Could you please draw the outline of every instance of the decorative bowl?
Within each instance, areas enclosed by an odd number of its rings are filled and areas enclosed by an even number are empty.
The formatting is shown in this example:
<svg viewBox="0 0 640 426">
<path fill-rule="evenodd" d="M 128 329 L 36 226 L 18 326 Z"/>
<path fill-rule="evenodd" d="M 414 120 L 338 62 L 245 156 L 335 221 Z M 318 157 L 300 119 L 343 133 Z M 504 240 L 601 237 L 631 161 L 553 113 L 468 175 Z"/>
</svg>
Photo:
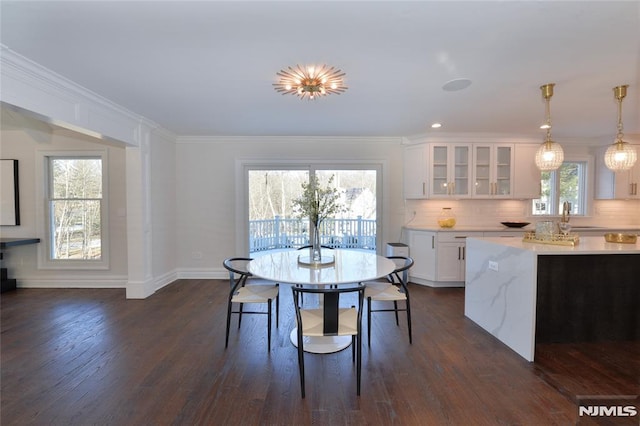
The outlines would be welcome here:
<svg viewBox="0 0 640 426">
<path fill-rule="evenodd" d="M 607 233 L 604 235 L 606 242 L 614 243 L 620 243 L 635 244 L 637 240 L 637 235 L 633 234 L 613 233 Z"/>
<path fill-rule="evenodd" d="M 506 222 L 501 222 L 501 224 L 507 227 L 512 228 L 521 228 L 530 224 L 530 222 L 514 222 L 508 221 Z"/>
</svg>

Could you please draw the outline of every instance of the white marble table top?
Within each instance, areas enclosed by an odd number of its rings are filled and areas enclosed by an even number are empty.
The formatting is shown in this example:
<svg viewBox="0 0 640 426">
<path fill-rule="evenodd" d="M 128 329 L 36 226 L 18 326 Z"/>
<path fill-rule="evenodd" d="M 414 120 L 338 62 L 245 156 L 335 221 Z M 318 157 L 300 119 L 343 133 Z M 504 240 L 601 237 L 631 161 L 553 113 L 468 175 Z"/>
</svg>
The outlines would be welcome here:
<svg viewBox="0 0 640 426">
<path fill-rule="evenodd" d="M 394 262 L 384 257 L 371 252 L 338 249 L 334 250 L 323 250 L 323 254 L 329 254 L 335 256 L 335 264 L 321 267 L 314 267 L 298 263 L 298 256 L 308 255 L 308 251 L 302 250 L 296 250 L 268 253 L 255 258 L 248 265 L 248 270 L 255 276 L 275 282 L 297 284 L 324 285 L 356 283 L 372 280 L 389 275 L 395 268 Z"/>
<path fill-rule="evenodd" d="M 520 249 L 533 252 L 540 255 L 559 255 L 582 254 L 640 254 L 640 241 L 635 244 L 613 243 L 606 242 L 603 236 L 591 236 L 589 237 L 580 237 L 579 243 L 575 246 L 563 246 L 528 242 L 524 242 L 518 238 L 499 238 L 495 237 L 485 238 L 477 238 L 480 240 L 508 247 Z"/>
</svg>

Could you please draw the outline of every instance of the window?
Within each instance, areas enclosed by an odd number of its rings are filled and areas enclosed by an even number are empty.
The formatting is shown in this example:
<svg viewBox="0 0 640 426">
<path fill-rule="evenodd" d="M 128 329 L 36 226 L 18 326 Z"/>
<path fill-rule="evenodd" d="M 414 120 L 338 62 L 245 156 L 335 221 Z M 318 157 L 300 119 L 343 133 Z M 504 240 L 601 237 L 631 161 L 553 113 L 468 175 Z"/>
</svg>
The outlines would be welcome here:
<svg viewBox="0 0 640 426">
<path fill-rule="evenodd" d="M 580 161 L 565 161 L 559 169 L 549 172 L 542 172 L 541 187 L 541 198 L 532 200 L 532 215 L 561 215 L 564 201 L 569 202 L 571 215 L 587 215 L 587 205 L 588 191 L 587 178 L 588 160 L 582 160 Z"/>
<path fill-rule="evenodd" d="M 269 164 L 255 163 L 247 161 L 242 167 L 245 192 L 242 196 L 242 210 L 247 212 L 244 229 L 238 229 L 237 234 L 245 237 L 239 243 L 246 247 L 249 253 L 300 246 L 309 244 L 308 224 L 293 214 L 290 201 L 301 194 L 301 182 L 307 182 L 314 173 L 323 184 L 333 175 L 335 184 L 344 194 L 344 204 L 347 210 L 333 218 L 324 222 L 322 226 L 322 244 L 337 248 L 353 248 L 375 250 L 379 245 L 381 225 L 380 221 L 382 176 L 381 165 L 364 163 L 314 164 L 291 162 Z"/>
<path fill-rule="evenodd" d="M 40 266 L 54 268 L 104 269 L 108 267 L 107 258 L 107 212 L 105 195 L 106 184 L 105 168 L 106 158 L 105 153 L 87 154 L 74 155 L 43 155 L 45 190 L 44 197 L 46 202 L 44 208 L 46 244 L 41 245 Z"/>
</svg>

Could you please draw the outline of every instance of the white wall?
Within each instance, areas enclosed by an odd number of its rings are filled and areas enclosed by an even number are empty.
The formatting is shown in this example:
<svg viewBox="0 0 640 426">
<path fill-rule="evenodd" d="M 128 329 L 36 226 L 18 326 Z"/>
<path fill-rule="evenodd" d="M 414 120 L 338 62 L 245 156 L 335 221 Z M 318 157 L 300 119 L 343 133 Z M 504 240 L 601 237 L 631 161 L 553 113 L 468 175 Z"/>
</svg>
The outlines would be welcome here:
<svg viewBox="0 0 640 426">
<path fill-rule="evenodd" d="M 404 205 L 402 193 L 402 148 L 400 138 L 263 138 L 259 137 L 233 138 L 178 138 L 176 151 L 177 213 L 178 250 L 176 254 L 181 276 L 223 276 L 222 261 L 229 256 L 242 254 L 242 248 L 236 245 L 236 225 L 243 217 L 236 209 L 236 165 L 239 160 L 262 160 L 266 163 L 285 160 L 305 160 L 311 163 L 338 161 L 342 162 L 357 161 L 384 162 L 383 181 L 382 242 L 398 241 L 404 218 Z"/>
<path fill-rule="evenodd" d="M 178 239 L 176 234 L 177 210 L 175 202 L 176 198 L 176 152 L 175 137 L 168 135 L 161 131 L 156 130 L 151 132 L 150 149 L 150 184 L 149 199 L 150 218 L 152 233 L 152 251 L 151 268 L 155 290 L 177 279 L 177 243 Z"/>
<path fill-rule="evenodd" d="M 0 157 L 19 160 L 19 181 L 21 226 L 1 226 L 0 231 L 1 237 L 38 237 L 42 239 L 41 244 L 45 244 L 44 236 L 37 233 L 42 227 L 36 221 L 45 219 L 36 216 L 36 204 L 44 201 L 36 199 L 37 171 L 36 150 L 52 151 L 61 150 L 107 150 L 109 168 L 108 172 L 109 208 L 110 267 L 108 271 L 68 270 L 55 270 L 37 269 L 37 245 L 14 247 L 5 251 L 5 263 L 11 278 L 18 278 L 18 285 L 24 287 L 125 287 L 127 280 L 126 188 L 125 175 L 125 148 L 113 145 L 106 145 L 90 137 L 65 130 L 54 130 L 40 122 L 29 118 L 21 117 L 18 126 L 8 122 L 5 114 L 0 131 Z"/>
</svg>

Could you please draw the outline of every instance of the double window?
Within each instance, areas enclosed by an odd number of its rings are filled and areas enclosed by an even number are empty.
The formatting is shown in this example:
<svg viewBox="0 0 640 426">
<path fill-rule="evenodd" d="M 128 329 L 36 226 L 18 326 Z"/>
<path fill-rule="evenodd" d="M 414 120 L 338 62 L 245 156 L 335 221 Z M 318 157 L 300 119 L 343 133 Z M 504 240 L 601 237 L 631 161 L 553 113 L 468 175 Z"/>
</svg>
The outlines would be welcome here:
<svg viewBox="0 0 640 426">
<path fill-rule="evenodd" d="M 546 172 L 542 172 L 541 187 L 541 198 L 532 200 L 532 215 L 548 215 L 552 216 L 561 215 L 564 203 L 568 201 L 571 215 L 587 215 L 587 204 L 589 189 L 587 176 L 587 172 L 589 167 L 589 161 L 588 159 L 573 161 L 565 161 L 560 168 L 554 171 Z"/>
<path fill-rule="evenodd" d="M 40 266 L 58 268 L 102 269 L 108 267 L 108 261 L 106 239 L 107 232 L 106 185 L 106 155 L 102 153 L 81 153 L 83 154 L 63 155 L 57 154 L 43 155 L 45 187 L 45 192 L 46 244 L 41 245 L 46 251 L 40 258 Z"/>
</svg>

